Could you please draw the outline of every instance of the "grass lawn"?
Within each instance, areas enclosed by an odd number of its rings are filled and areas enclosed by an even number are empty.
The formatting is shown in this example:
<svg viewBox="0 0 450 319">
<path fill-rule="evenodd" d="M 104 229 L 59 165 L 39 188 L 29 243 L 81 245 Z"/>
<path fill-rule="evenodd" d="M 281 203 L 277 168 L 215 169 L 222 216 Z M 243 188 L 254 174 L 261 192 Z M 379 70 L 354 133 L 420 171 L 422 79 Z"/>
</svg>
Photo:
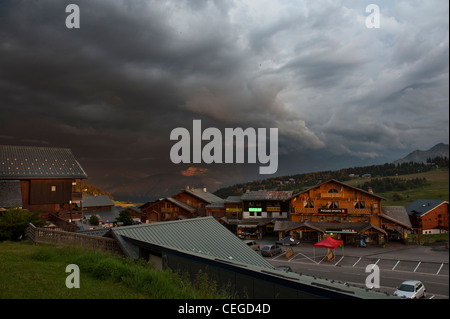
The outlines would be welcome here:
<svg viewBox="0 0 450 319">
<path fill-rule="evenodd" d="M 104 280 L 99 280 L 81 271 L 80 278 L 80 289 L 74 288 L 70 289 L 65 286 L 66 279 L 69 274 L 65 272 L 66 267 L 69 263 L 62 258 L 53 260 L 45 260 L 48 258 L 38 256 L 50 255 L 48 249 L 62 250 L 65 248 L 59 247 L 52 247 L 36 246 L 28 243 L 6 242 L 0 243 L 0 299 L 56 299 L 99 299 L 106 298 L 110 299 L 121 298 L 131 298 L 135 299 L 148 297 L 127 287 L 121 283 Z"/>
<path fill-rule="evenodd" d="M 64 246 L 36 245 L 25 242 L 0 242 L 0 299 L 140 299 L 144 298 L 163 299 L 223 298 L 227 296 L 217 291 L 214 283 L 208 282 L 204 276 L 198 280 L 200 286 L 193 285 L 188 278 L 184 278 L 170 271 L 158 271 L 147 264 L 137 263 L 122 257 L 114 257 L 98 251 L 87 251 L 78 247 Z M 80 288 L 66 288 L 66 278 L 71 274 L 64 272 L 68 264 L 77 264 L 80 269 Z"/>
</svg>

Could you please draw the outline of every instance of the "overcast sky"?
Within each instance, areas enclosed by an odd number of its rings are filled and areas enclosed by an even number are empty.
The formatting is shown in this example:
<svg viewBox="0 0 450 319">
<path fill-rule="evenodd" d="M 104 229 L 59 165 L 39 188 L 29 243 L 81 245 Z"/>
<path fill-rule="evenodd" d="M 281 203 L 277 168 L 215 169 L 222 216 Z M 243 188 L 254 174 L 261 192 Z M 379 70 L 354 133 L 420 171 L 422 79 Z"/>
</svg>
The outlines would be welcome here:
<svg viewBox="0 0 450 319">
<path fill-rule="evenodd" d="M 68 147 L 72 149 L 94 183 L 107 176 L 145 177 L 170 172 L 184 176 L 204 175 L 214 178 L 218 186 L 232 175 L 236 182 L 245 175 L 238 165 L 175 165 L 170 162 L 169 151 L 174 142 L 169 139 L 170 131 L 177 127 L 192 128 L 192 119 L 201 119 L 203 127 L 279 128 L 279 174 L 292 174 L 308 171 L 392 161 L 416 149 L 428 149 L 440 142 L 449 143 L 449 4 L 447 0 L 408 1 L 352 0 L 321 1 L 231 0 L 148 1 L 140 0 L 108 1 L 45 1 L 0 1 L 0 144 Z M 68 3 L 77 3 L 80 9 L 80 29 L 68 29 L 65 24 Z M 380 7 L 380 28 L 366 28 L 366 6 L 372 2 Z"/>
</svg>

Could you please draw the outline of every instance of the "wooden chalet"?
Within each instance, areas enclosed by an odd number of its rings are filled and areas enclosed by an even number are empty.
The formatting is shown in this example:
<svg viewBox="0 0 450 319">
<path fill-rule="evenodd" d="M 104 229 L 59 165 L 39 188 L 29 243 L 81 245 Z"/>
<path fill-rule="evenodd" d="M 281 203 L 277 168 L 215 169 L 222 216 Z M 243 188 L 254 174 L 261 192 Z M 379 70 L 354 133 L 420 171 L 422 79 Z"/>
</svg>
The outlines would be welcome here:
<svg viewBox="0 0 450 319">
<path fill-rule="evenodd" d="M 141 206 L 140 209 L 142 213 L 141 221 L 144 223 L 156 222 L 192 218 L 197 216 L 197 208 L 191 206 L 181 201 L 171 197 L 167 197 L 150 203 L 151 204 L 147 203 Z"/>
<path fill-rule="evenodd" d="M 303 241 L 318 242 L 325 234 L 333 235 L 336 239 L 340 239 L 347 243 L 366 243 L 373 242 L 380 243 L 394 237 L 394 233 L 401 238 L 405 235 L 405 231 L 412 228 L 406 217 L 406 211 L 392 208 L 383 210 L 381 203 L 385 198 L 363 190 L 353 187 L 332 179 L 294 195 L 290 199 L 290 220 L 285 222 L 278 222 L 275 226 L 275 231 L 279 233 L 280 238 L 287 234 Z"/>
<path fill-rule="evenodd" d="M 88 177 L 86 173 L 75 157 L 70 149 L 66 148 L 19 146 L 0 145 L 0 202 L 1 208 L 6 209 L 10 207 L 21 207 L 33 212 L 41 212 L 43 218 L 47 218 L 50 214 L 68 219 L 74 210 L 74 203 L 79 203 L 82 199 L 82 194 L 77 182 Z"/>
<path fill-rule="evenodd" d="M 206 188 L 198 189 L 191 187 L 187 186 L 186 189 L 182 190 L 177 194 L 173 196 L 173 199 L 183 202 L 190 206 L 195 208 L 198 216 L 207 216 L 206 210 L 206 206 L 214 203 L 218 203 L 223 202 L 223 199 L 209 192 L 208 192 Z"/>
<path fill-rule="evenodd" d="M 423 234 L 436 234 L 450 231 L 449 230 L 449 202 L 442 200 L 419 199 L 406 206 L 406 209 L 413 227 Z"/>
</svg>

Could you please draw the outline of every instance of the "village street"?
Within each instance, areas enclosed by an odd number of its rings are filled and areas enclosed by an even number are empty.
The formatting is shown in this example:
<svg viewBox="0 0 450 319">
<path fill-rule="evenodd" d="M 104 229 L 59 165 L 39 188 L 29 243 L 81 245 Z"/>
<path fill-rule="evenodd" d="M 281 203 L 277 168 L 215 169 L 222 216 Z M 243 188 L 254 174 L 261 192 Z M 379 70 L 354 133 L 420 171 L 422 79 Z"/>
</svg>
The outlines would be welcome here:
<svg viewBox="0 0 450 319">
<path fill-rule="evenodd" d="M 392 294 L 400 283 L 406 280 L 419 280 L 423 282 L 427 291 L 427 299 L 442 299 L 449 298 L 449 257 L 448 250 L 443 247 L 418 246 L 412 245 L 407 246 L 395 243 L 389 245 L 385 248 L 373 247 L 361 248 L 341 246 L 335 250 L 335 259 L 329 262 L 324 260 L 326 249 L 314 247 L 312 243 L 303 243 L 293 247 L 295 255 L 286 259 L 283 246 L 283 253 L 273 257 L 265 257 L 273 266 L 288 266 L 295 272 L 342 282 L 361 287 L 365 287 L 366 279 L 372 272 L 366 272 L 367 265 L 378 265 L 380 272 L 380 291 Z M 277 239 L 273 237 L 256 241 L 262 247 L 267 244 L 274 244 Z"/>
</svg>

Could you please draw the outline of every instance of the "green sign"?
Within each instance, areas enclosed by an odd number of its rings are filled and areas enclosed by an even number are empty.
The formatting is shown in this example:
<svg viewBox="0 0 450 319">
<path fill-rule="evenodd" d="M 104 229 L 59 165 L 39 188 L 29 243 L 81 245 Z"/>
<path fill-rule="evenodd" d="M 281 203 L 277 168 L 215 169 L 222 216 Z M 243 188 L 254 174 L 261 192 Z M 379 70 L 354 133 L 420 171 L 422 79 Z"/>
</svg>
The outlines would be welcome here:
<svg viewBox="0 0 450 319">
<path fill-rule="evenodd" d="M 262 208 L 249 208 L 249 212 L 262 212 Z"/>
</svg>

